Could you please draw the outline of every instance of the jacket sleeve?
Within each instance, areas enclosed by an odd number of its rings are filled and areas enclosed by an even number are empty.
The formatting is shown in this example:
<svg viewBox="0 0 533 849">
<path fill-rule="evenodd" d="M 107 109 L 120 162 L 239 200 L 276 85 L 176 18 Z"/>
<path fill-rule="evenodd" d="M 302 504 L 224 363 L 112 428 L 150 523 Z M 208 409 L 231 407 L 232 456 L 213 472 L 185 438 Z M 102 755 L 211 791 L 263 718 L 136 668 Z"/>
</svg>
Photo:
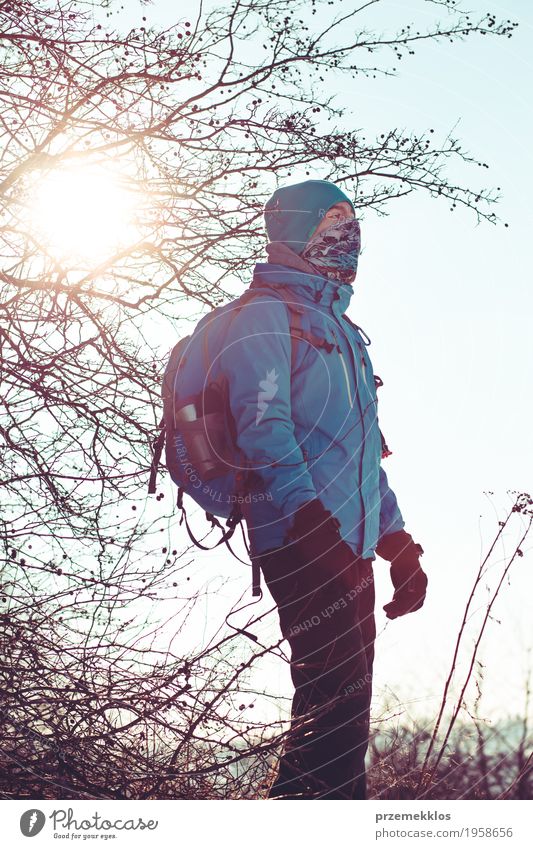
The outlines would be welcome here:
<svg viewBox="0 0 533 849">
<path fill-rule="evenodd" d="M 264 298 L 257 297 L 241 308 L 230 323 L 221 355 L 221 367 L 228 381 L 230 407 L 235 421 L 238 445 L 250 462 L 250 466 L 261 476 L 265 491 L 271 493 L 273 505 L 288 519 L 302 504 L 317 497 L 313 482 L 295 435 L 291 411 L 291 340 L 287 308 L 283 302 L 270 298 L 267 303 Z"/>
<path fill-rule="evenodd" d="M 381 501 L 379 531 L 379 539 L 387 535 L 403 529 L 405 524 L 397 502 L 396 496 L 388 484 L 387 476 L 383 468 L 380 465 L 380 476 L 379 480 Z"/>
</svg>

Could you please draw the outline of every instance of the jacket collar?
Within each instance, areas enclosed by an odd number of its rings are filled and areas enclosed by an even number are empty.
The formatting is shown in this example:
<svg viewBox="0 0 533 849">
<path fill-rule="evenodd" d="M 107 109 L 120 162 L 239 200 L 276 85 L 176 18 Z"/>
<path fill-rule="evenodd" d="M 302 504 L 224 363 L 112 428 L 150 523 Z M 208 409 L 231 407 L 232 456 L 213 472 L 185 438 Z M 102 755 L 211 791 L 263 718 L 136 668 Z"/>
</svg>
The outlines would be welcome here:
<svg viewBox="0 0 533 849">
<path fill-rule="evenodd" d="M 299 300 L 330 310 L 338 319 L 344 314 L 350 302 L 353 292 L 352 286 L 346 283 L 340 284 L 335 281 L 318 274 L 314 274 L 286 265 L 268 262 L 260 262 L 255 265 L 253 279 L 250 288 L 257 288 L 281 286 L 290 287 Z"/>
</svg>

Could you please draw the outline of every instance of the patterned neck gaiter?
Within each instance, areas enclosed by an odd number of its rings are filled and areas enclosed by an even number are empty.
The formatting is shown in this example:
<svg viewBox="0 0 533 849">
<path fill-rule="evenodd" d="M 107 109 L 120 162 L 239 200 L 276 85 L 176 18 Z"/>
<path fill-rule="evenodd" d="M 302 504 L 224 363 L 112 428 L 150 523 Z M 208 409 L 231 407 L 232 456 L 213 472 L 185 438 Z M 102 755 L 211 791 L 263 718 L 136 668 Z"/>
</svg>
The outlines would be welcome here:
<svg viewBox="0 0 533 849">
<path fill-rule="evenodd" d="M 337 223 L 326 229 L 310 240 L 300 255 L 305 260 L 315 268 L 319 274 L 342 283 L 351 283 L 355 280 L 361 243 L 359 223 L 357 219 L 350 219 Z"/>
</svg>

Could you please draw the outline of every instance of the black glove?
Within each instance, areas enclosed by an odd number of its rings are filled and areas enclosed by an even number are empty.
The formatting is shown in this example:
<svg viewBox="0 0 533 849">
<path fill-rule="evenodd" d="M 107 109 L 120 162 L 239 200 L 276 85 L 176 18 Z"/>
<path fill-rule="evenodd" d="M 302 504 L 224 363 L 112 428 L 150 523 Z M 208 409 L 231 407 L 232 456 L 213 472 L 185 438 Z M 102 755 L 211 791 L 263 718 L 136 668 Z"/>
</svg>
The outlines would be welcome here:
<svg viewBox="0 0 533 849">
<path fill-rule="evenodd" d="M 392 601 L 384 606 L 387 617 L 392 619 L 420 609 L 424 603 L 428 579 L 420 565 L 419 558 L 423 551 L 422 547 L 413 541 L 411 535 L 402 530 L 383 537 L 377 545 L 376 554 L 391 563 L 390 575 L 395 590 Z"/>
<path fill-rule="evenodd" d="M 295 512 L 293 524 L 284 541 L 286 544 L 294 543 L 301 558 L 324 577 L 338 575 L 353 566 L 357 558 L 351 548 L 342 538 L 339 531 L 340 523 L 338 519 L 332 515 L 331 511 L 327 510 L 318 498 L 305 503 Z"/>
</svg>

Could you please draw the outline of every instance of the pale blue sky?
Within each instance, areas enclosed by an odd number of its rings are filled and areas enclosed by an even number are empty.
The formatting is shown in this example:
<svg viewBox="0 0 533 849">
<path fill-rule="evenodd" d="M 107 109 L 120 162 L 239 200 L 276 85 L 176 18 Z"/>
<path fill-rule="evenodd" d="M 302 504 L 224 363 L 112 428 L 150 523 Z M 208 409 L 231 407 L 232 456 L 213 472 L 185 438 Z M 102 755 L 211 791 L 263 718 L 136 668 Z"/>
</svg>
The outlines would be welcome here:
<svg viewBox="0 0 533 849">
<path fill-rule="evenodd" d="M 532 411 L 531 372 L 533 348 L 530 327 L 533 303 L 529 262 L 532 179 L 527 167 L 532 126 L 527 94 L 533 81 L 530 62 L 533 13 L 525 2 L 491 5 L 494 12 L 522 23 L 513 39 L 472 39 L 444 47 L 428 44 L 406 63 L 401 77 L 364 85 L 357 97 L 357 125 L 387 123 L 421 130 L 430 126 L 444 134 L 460 119 L 454 134 L 472 154 L 489 164 L 489 169 L 471 168 L 470 184 L 501 186 L 503 197 L 498 214 L 511 226 L 476 225 L 474 216 L 419 195 L 391 205 L 388 219 L 365 216 L 359 290 L 351 314 L 372 336 L 374 366 L 387 383 L 381 391 L 381 421 L 394 453 L 386 465 L 409 528 L 425 547 L 424 563 L 430 576 L 430 594 L 424 614 L 389 626 L 378 648 L 378 679 L 388 683 L 387 659 L 398 678 L 407 673 L 402 692 L 408 693 L 410 684 L 430 693 L 424 670 L 437 670 L 449 647 L 480 553 L 492 538 L 498 515 L 508 503 L 507 488 L 531 490 L 533 482 L 531 427 Z M 510 709 L 525 677 L 523 648 L 530 641 L 531 556 L 520 561 L 497 611 L 502 624 L 495 624 L 482 656 L 488 665 L 486 681 L 487 706 L 506 696 L 501 708 Z M 494 491 L 490 501 L 482 492 Z"/>
<path fill-rule="evenodd" d="M 509 226 L 476 223 L 475 215 L 459 209 L 450 214 L 447 202 L 416 195 L 390 203 L 387 218 L 368 211 L 361 217 L 363 250 L 349 314 L 372 338 L 371 358 L 385 385 L 380 392 L 380 419 L 393 453 L 385 465 L 409 529 L 425 549 L 423 563 L 430 577 L 428 600 L 422 612 L 388 624 L 378 638 L 376 669 L 376 711 L 385 688 L 393 691 L 416 712 L 431 712 L 439 695 L 468 590 L 481 558 L 510 502 L 507 489 L 533 490 L 531 425 L 533 398 L 531 388 L 533 299 L 530 267 L 532 179 L 529 163 L 533 127 L 529 101 L 533 83 L 532 54 L 533 9 L 527 0 L 492 3 L 490 11 L 521 23 L 512 39 L 475 36 L 453 44 L 426 43 L 398 64 L 398 77 L 339 81 L 337 103 L 350 108 L 354 127 L 364 127 L 367 136 L 398 126 L 415 132 L 435 128 L 435 141 L 453 129 L 465 149 L 491 167 L 462 169 L 457 178 L 473 187 L 501 187 L 503 198 L 496 211 Z M 486 665 L 486 711 L 490 716 L 520 711 L 527 664 L 526 647 L 531 643 L 530 602 L 533 593 L 532 552 L 518 562 L 495 613 L 502 624 L 494 622 L 482 656 Z M 369 11 L 364 24 L 380 31 L 427 14 L 429 20 L 446 17 L 438 7 L 422 2 L 385 2 Z M 175 7 L 171 0 L 158 0 L 146 12 L 151 20 L 172 21 Z M 377 562 L 378 611 L 391 594 L 386 563 Z M 273 660 L 269 673 L 288 687 L 288 672 Z M 210 623 L 220 615 L 221 595 L 207 601 Z M 250 574 L 239 566 L 237 590 L 247 591 Z M 236 572 L 234 563 L 217 554 L 220 571 Z M 485 4 L 468 2 L 466 8 L 486 12 Z M 386 623 L 380 612 L 379 632 Z M 492 574 L 499 568 L 496 556 Z"/>
</svg>

